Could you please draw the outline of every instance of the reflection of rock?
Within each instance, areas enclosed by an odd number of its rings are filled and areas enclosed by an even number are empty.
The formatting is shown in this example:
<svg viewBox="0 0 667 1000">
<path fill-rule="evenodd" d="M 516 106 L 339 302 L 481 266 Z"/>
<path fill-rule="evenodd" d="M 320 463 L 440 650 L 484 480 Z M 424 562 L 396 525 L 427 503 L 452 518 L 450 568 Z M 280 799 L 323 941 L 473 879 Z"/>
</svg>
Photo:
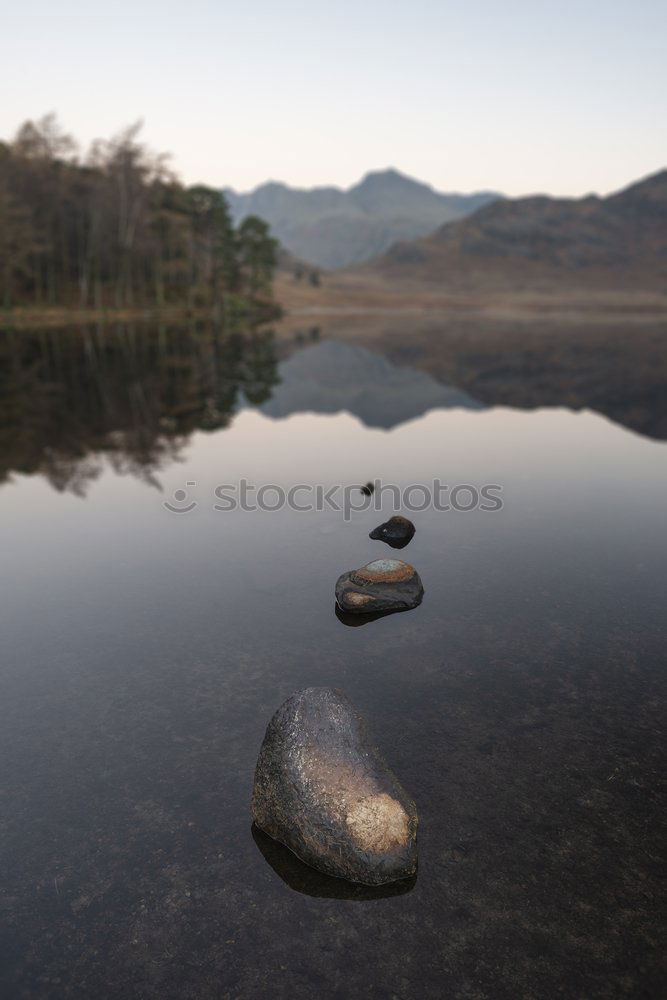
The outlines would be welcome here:
<svg viewBox="0 0 667 1000">
<path fill-rule="evenodd" d="M 277 366 L 280 383 L 273 391 L 272 398 L 260 408 L 266 415 L 278 418 L 297 412 L 335 413 L 341 411 L 351 412 L 367 426 L 389 428 L 422 415 L 433 408 L 452 408 L 481 409 L 481 405 L 465 392 L 440 383 L 430 375 L 414 369 L 397 367 L 381 356 L 361 347 L 328 339 L 299 351 Z"/>
<path fill-rule="evenodd" d="M 420 604 L 423 596 L 423 587 L 419 575 L 413 566 L 396 559 L 385 558 L 376 560 L 359 569 L 347 572 L 340 576 L 335 587 L 336 601 L 343 612 L 365 614 L 386 611 L 399 611 L 412 609 Z"/>
<path fill-rule="evenodd" d="M 369 533 L 369 537 L 373 540 L 381 540 L 394 548 L 403 548 L 408 544 L 415 534 L 415 528 L 413 523 L 405 517 L 398 515 L 392 517 Z"/>
<path fill-rule="evenodd" d="M 328 688 L 307 688 L 293 695 L 279 708 L 268 725 L 255 772 L 252 806 L 253 819 L 265 833 L 289 847 L 301 860 L 327 874 L 374 886 L 408 877 L 416 871 L 416 809 L 368 737 L 363 720 L 344 693 Z"/>
<path fill-rule="evenodd" d="M 386 617 L 392 616 L 395 612 L 390 610 L 363 614 L 347 612 L 342 610 L 336 602 L 334 605 L 334 612 L 338 620 L 343 624 L 349 627 L 360 627 Z"/>
<path fill-rule="evenodd" d="M 357 901 L 368 901 L 406 894 L 412 890 L 416 882 L 416 875 L 397 881 L 381 885 L 365 885 L 323 874 L 301 861 L 292 851 L 266 834 L 253 823 L 252 836 L 258 848 L 269 865 L 284 882 L 293 890 L 312 897 L 343 899 Z"/>
</svg>

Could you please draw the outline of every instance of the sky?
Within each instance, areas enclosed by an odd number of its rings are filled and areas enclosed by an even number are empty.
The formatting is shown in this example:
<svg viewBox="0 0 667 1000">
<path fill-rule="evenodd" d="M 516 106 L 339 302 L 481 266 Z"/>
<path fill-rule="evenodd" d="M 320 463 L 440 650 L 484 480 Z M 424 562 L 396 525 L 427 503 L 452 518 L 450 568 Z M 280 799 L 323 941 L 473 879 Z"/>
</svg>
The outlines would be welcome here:
<svg viewBox="0 0 667 1000">
<path fill-rule="evenodd" d="M 667 165 L 667 2 L 663 0 L 560 0 L 334 0 L 255 0 L 243 2 L 224 0 L 0 0 L 2 55 L 0 62 L 0 138 L 10 138 L 22 121 L 53 111 L 83 145 L 142 118 L 144 140 L 154 149 L 172 152 L 172 165 L 183 180 L 247 190 L 271 178 L 299 187 L 354 184 L 366 171 L 392 166 L 443 191 L 499 190 L 511 196 L 540 192 L 566 196 L 610 192 Z"/>
</svg>

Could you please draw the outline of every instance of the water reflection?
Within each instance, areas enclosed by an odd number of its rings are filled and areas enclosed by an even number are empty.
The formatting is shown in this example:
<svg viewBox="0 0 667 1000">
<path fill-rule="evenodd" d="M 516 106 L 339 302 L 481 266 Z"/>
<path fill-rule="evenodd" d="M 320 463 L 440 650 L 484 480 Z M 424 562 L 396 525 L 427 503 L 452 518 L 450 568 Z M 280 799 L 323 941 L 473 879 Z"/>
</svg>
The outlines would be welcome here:
<svg viewBox="0 0 667 1000">
<path fill-rule="evenodd" d="M 383 611 L 378 611 L 365 614 L 353 613 L 347 612 L 341 609 L 336 602 L 334 610 L 336 618 L 345 626 L 356 628 L 393 615 L 402 614 L 412 609 L 391 609 Z"/>
<path fill-rule="evenodd" d="M 280 341 L 189 332 L 167 331 L 166 376 L 157 378 L 157 334 L 125 331 L 86 335 L 17 333 L 15 381 L 9 379 L 7 342 L 2 348 L 4 391 L 23 390 L 3 402 L 4 467 L 40 471 L 55 446 L 82 461 L 117 429 L 133 441 L 145 423 L 148 442 L 164 438 L 165 419 L 184 441 L 191 428 L 217 420 L 220 431 L 192 434 L 181 461 L 160 473 L 161 496 L 105 467 L 86 504 L 27 475 L 0 492 L 4 586 L 1 605 L 0 744 L 1 996 L 100 997 L 174 997 L 311 997 L 330 984 L 341 995 L 443 997 L 591 996 L 623 977 L 627 995 L 659 995 L 655 943 L 658 790 L 664 753 L 660 738 L 664 683 L 667 446 L 629 433 L 592 412 L 438 409 L 392 430 L 370 429 L 349 413 L 275 419 L 245 405 L 253 388 L 271 392 Z M 389 764 L 413 796 L 420 812 L 420 872 L 412 892 L 372 905 L 352 905 L 327 894 L 351 887 L 323 880 L 271 842 L 266 856 L 251 837 L 249 807 L 254 768 L 268 717 L 290 693 L 310 685 L 341 686 L 365 714 Z M 367 536 L 390 511 L 360 508 L 349 522 L 334 512 L 215 510 L 218 483 L 349 483 L 357 489 L 369 476 L 404 488 L 437 477 L 448 483 L 502 483 L 504 508 L 494 513 L 426 510 L 414 517 L 418 531 L 406 552 L 428 585 L 428 599 L 410 615 L 392 616 L 370 628 L 346 628 L 332 614 L 335 581 L 342 571 L 379 557 L 384 547 Z M 165 510 L 162 501 L 190 483 L 185 501 L 199 506 L 182 517 Z M 535 983 L 526 974 L 526 955 L 539 957 Z"/>
<path fill-rule="evenodd" d="M 0 484 L 14 471 L 25 474 L 41 473 L 58 490 L 84 495 L 90 483 L 101 475 L 104 455 L 116 472 L 132 474 L 154 484 L 156 471 L 179 458 L 189 435 L 196 429 L 211 430 L 227 427 L 234 412 L 245 401 L 258 406 L 268 399 L 277 380 L 274 335 L 268 330 L 226 332 L 217 326 L 167 327 L 150 328 L 128 324 L 47 331 L 0 331 Z"/>
<path fill-rule="evenodd" d="M 333 338 L 300 348 L 279 364 L 279 384 L 269 400 L 261 407 L 264 413 L 277 419 L 298 412 L 334 413 L 345 411 L 357 416 L 365 426 L 389 429 L 420 416 L 435 408 L 479 410 L 485 408 L 467 392 L 409 364 L 393 363 L 383 356 L 382 344 L 376 344 L 372 350 L 357 343 L 347 343 Z M 372 488 L 373 483 L 367 483 L 361 490 Z"/>
<path fill-rule="evenodd" d="M 495 319 L 442 315 L 407 322 L 406 317 L 330 317 L 319 330 L 322 353 L 312 347 L 296 354 L 285 382 L 293 399 L 315 397 L 319 402 L 313 408 L 325 413 L 335 398 L 345 395 L 354 405 L 347 407 L 370 426 L 394 426 L 400 399 L 403 406 L 445 407 L 484 408 L 498 405 L 530 410 L 540 407 L 564 407 L 572 410 L 591 409 L 646 437 L 667 439 L 667 353 L 664 322 L 653 320 L 620 322 L 601 319 L 588 323 L 583 313 L 573 320 L 522 322 L 517 318 Z M 394 373 L 394 400 L 389 413 L 383 412 L 381 399 L 374 399 L 371 375 L 380 373 L 381 360 L 394 371 L 413 372 L 403 383 Z M 296 374 L 316 375 L 317 389 L 299 386 Z M 335 365 L 324 365 L 326 350 L 335 352 Z M 334 385 L 334 372 L 344 372 L 344 386 Z M 368 377 L 368 386 L 359 385 L 358 372 L 363 369 Z M 418 387 L 415 374 L 426 380 Z M 281 335 L 289 336 L 289 323 Z M 353 363 L 354 351 L 362 353 Z M 325 348 L 335 340 L 337 348 Z M 279 400 L 287 391 L 281 386 Z M 292 337 L 298 347 L 303 341 Z"/>
<path fill-rule="evenodd" d="M 327 339 L 306 344 L 277 339 L 272 330 L 227 330 L 211 324 L 161 325 L 122 323 L 70 329 L 0 331 L 0 485 L 13 473 L 42 474 L 55 489 L 83 496 L 108 464 L 119 474 L 129 474 L 157 487 L 157 473 L 182 458 L 191 433 L 227 428 L 236 412 L 252 405 L 269 419 L 281 419 L 300 412 L 351 413 L 369 427 L 387 430 L 437 409 L 480 410 L 497 402 L 520 407 L 544 405 L 592 406 L 648 436 L 667 435 L 667 395 L 659 391 L 663 367 L 656 363 L 654 341 L 647 339 L 645 351 L 635 337 L 632 364 L 621 351 L 600 352 L 593 375 L 589 364 L 582 369 L 580 354 L 562 350 L 556 367 L 551 353 L 531 354 L 531 367 L 499 358 L 497 349 L 472 355 L 460 349 L 457 365 L 445 364 L 436 349 L 438 337 L 422 340 L 417 333 L 398 351 L 395 337 L 374 338 L 373 348 Z M 452 376 L 471 393 L 446 382 Z M 373 484 L 359 487 L 367 495 Z"/>
<path fill-rule="evenodd" d="M 368 886 L 349 882 L 345 880 L 325 875 L 306 865 L 286 847 L 271 838 L 253 824 L 252 835 L 257 846 L 267 862 L 280 878 L 292 889 L 307 896 L 323 898 L 359 901 L 367 901 L 383 899 L 407 894 L 413 890 L 417 880 L 417 875 L 400 881 L 380 886 Z"/>
</svg>

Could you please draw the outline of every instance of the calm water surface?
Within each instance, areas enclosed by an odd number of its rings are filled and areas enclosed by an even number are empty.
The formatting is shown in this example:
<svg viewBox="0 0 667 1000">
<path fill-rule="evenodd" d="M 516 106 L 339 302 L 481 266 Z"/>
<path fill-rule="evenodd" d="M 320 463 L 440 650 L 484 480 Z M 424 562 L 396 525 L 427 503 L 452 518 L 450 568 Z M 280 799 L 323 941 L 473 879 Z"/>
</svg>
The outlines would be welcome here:
<svg viewBox="0 0 667 1000">
<path fill-rule="evenodd" d="M 0 993 L 11 998 L 416 997 L 515 998 L 658 997 L 659 910 L 656 892 L 665 649 L 667 444 L 639 435 L 591 410 L 497 408 L 366 352 L 321 341 L 285 359 L 269 336 L 125 330 L 0 334 L 0 520 L 3 581 L 0 694 Z M 266 723 L 287 695 L 308 684 L 341 686 L 364 713 L 382 751 L 419 807 L 418 878 L 383 896 L 318 876 L 251 827 L 249 804 L 254 766 Z M 414 513 L 417 535 L 403 554 L 420 572 L 426 591 L 421 608 L 351 628 L 336 618 L 332 591 L 338 574 L 390 551 L 367 534 L 392 511 L 320 512 L 215 510 L 215 487 L 245 479 L 256 485 L 392 483 L 499 484 L 504 509 Z M 190 512 L 171 513 L 164 503 L 197 504 Z"/>
</svg>

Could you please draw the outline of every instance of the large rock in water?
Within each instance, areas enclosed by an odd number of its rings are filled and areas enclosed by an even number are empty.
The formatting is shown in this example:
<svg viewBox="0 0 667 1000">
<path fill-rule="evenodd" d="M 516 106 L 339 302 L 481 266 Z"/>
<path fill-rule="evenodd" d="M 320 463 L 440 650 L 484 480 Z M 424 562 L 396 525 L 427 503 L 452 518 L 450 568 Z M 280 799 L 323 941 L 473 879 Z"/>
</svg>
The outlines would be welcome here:
<svg viewBox="0 0 667 1000">
<path fill-rule="evenodd" d="M 342 611 L 358 614 L 367 614 L 382 611 L 397 611 L 408 610 L 420 605 L 424 592 L 422 582 L 414 567 L 398 559 L 384 558 L 374 561 L 359 569 L 342 574 L 337 581 L 335 588 L 336 601 Z"/>
<path fill-rule="evenodd" d="M 265 833 L 289 847 L 304 862 L 325 873 L 368 885 L 378 885 L 412 876 L 417 866 L 416 833 L 418 819 L 416 808 L 370 740 L 363 719 L 346 696 L 339 690 L 313 687 L 301 691 L 288 698 L 269 721 L 255 771 L 252 805 L 253 820 Z"/>
</svg>

